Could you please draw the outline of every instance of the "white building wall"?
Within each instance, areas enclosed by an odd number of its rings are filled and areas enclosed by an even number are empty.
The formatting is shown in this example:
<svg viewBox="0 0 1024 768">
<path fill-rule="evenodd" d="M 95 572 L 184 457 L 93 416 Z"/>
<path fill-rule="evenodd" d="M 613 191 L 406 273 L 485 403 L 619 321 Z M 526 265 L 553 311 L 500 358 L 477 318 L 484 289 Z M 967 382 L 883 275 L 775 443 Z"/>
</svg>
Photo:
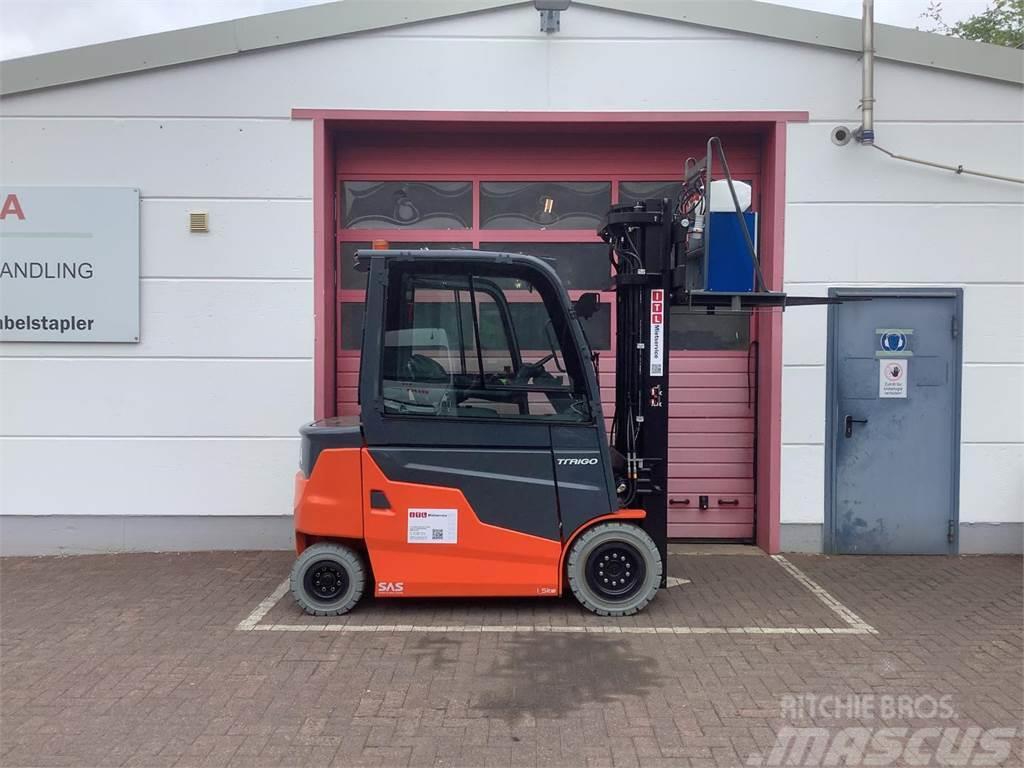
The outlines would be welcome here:
<svg viewBox="0 0 1024 768">
<path fill-rule="evenodd" d="M 312 131 L 309 122 L 253 118 L 151 118 L 83 116 L 17 117 L 5 98 L 0 129 L 3 184 L 134 186 L 140 188 L 141 338 L 140 344 L 0 344 L 0 512 L 5 516 L 38 515 L 96 517 L 102 520 L 99 535 L 84 520 L 45 530 L 58 547 L 72 549 L 203 547 L 207 531 L 182 522 L 180 517 L 288 515 L 291 504 L 290 474 L 298 458 L 297 428 L 312 412 Z M 287 546 L 286 526 L 255 526 L 256 540 L 239 535 L 240 545 L 269 536 L 280 546 Z M 209 211 L 211 232 L 201 235 L 188 234 L 188 211 Z M 9 549 L 25 528 L 6 516 L 4 540 Z M 148 526 L 134 519 L 175 515 L 168 528 Z"/>
<path fill-rule="evenodd" d="M 1024 207 L 1021 187 L 902 164 L 862 146 L 834 147 L 828 137 L 834 124 L 857 125 L 860 65 L 855 54 L 575 6 L 562 15 L 562 32 L 544 36 L 533 8 L 521 7 L 12 96 L 0 101 L 0 173 L 5 184 L 138 186 L 142 191 L 142 342 L 138 345 L 0 345 L 0 513 L 7 515 L 287 516 L 299 425 L 312 412 L 312 137 L 309 122 L 289 120 L 292 108 L 507 110 L 807 110 L 811 121 L 788 129 L 786 290 L 822 294 L 833 285 L 959 285 L 965 288 L 963 428 L 961 519 L 972 523 L 1024 521 Z M 1024 89 L 1008 84 L 883 61 L 877 64 L 877 142 L 893 150 L 1023 176 Z M 824 503 L 825 311 L 811 307 L 785 314 L 782 522 L 822 524 Z M 211 234 L 189 235 L 185 224 L 189 210 L 209 210 Z"/>
</svg>

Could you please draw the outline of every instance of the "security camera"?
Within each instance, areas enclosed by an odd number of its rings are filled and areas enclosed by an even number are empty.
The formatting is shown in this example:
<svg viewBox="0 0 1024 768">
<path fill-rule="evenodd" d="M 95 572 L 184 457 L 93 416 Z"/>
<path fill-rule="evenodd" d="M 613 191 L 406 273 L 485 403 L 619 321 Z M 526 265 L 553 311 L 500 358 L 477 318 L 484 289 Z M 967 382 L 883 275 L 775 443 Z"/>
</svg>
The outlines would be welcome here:
<svg viewBox="0 0 1024 768">
<path fill-rule="evenodd" d="M 834 144 L 838 146 L 844 146 L 850 142 L 852 137 L 852 131 L 845 126 L 836 126 L 831 133 L 831 139 Z"/>
</svg>

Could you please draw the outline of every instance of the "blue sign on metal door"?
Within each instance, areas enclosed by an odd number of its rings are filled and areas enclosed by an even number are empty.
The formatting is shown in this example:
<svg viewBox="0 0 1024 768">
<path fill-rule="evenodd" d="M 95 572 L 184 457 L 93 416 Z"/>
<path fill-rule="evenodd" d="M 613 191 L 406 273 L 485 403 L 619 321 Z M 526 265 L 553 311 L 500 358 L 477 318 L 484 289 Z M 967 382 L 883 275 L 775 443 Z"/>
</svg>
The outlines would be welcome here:
<svg viewBox="0 0 1024 768">
<path fill-rule="evenodd" d="M 907 347 L 907 336 L 905 332 L 901 331 L 886 331 L 880 334 L 880 343 L 882 351 L 893 353 L 903 352 Z"/>
</svg>

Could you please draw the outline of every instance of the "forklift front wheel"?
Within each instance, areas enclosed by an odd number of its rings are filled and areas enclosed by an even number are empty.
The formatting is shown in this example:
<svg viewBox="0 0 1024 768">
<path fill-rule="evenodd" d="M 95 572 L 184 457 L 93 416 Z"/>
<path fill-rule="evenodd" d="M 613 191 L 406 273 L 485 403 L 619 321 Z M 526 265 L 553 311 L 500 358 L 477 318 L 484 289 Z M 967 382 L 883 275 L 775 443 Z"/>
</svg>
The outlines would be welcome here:
<svg viewBox="0 0 1024 768">
<path fill-rule="evenodd" d="M 297 603 L 307 614 L 321 616 L 346 614 L 355 606 L 362 596 L 366 582 L 365 569 L 359 555 L 348 547 L 328 542 L 321 542 L 308 547 L 296 560 L 291 571 L 290 584 L 292 593 Z"/>
<path fill-rule="evenodd" d="M 635 614 L 644 608 L 654 597 L 660 585 L 663 566 L 656 544 L 647 533 L 634 524 L 609 522 L 596 525 L 583 533 L 572 544 L 567 563 L 567 575 L 570 587 L 577 600 L 587 609 L 601 616 L 622 616 Z"/>
</svg>

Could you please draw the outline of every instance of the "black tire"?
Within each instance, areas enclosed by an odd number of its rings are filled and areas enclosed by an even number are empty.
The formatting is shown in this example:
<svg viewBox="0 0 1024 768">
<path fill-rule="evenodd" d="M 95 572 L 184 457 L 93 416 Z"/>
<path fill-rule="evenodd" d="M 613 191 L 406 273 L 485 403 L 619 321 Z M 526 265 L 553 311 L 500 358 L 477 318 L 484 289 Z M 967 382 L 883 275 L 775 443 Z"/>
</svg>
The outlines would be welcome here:
<svg viewBox="0 0 1024 768">
<path fill-rule="evenodd" d="M 317 616 L 340 615 L 347 613 L 357 604 L 363 594 L 366 582 L 366 572 L 361 557 L 350 548 L 335 543 L 321 542 L 308 547 L 296 560 L 291 571 L 290 581 L 291 591 L 298 605 L 308 614 Z"/>
<path fill-rule="evenodd" d="M 572 593 L 585 608 L 599 615 L 617 617 L 635 614 L 641 610 L 654 598 L 661 583 L 663 564 L 656 545 L 649 535 L 635 524 L 609 522 L 596 525 L 583 533 L 572 544 L 567 561 L 567 576 Z"/>
</svg>

